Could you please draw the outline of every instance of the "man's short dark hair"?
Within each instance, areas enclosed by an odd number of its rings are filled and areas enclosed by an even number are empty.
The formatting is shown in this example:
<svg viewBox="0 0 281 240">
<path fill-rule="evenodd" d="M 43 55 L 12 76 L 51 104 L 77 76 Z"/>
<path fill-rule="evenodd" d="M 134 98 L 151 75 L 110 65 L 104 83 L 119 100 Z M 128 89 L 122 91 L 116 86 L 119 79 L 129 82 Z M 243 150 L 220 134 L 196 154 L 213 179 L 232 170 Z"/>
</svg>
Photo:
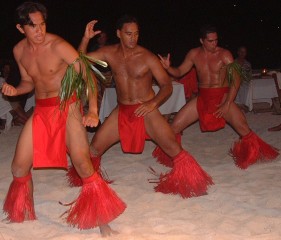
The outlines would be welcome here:
<svg viewBox="0 0 281 240">
<path fill-rule="evenodd" d="M 247 49 L 248 48 L 244 45 L 240 45 L 242 46 L 239 46 L 237 50 L 240 51 L 243 47 L 246 51 Z"/>
<path fill-rule="evenodd" d="M 16 18 L 16 23 L 22 25 L 20 26 L 28 25 L 32 25 L 33 23 L 30 18 L 29 15 L 30 13 L 41 12 L 45 21 L 46 21 L 47 17 L 47 10 L 45 6 L 40 3 L 34 2 L 25 2 L 18 7 L 17 6 L 15 20 Z"/>
<path fill-rule="evenodd" d="M 205 39 L 207 36 L 207 34 L 212 33 L 217 33 L 217 28 L 214 26 L 210 24 L 206 25 L 205 25 L 200 28 L 200 38 Z"/>
<path fill-rule="evenodd" d="M 137 21 L 136 17 L 129 15 L 125 14 L 127 15 L 124 15 L 117 20 L 116 29 L 121 30 L 124 24 L 129 23 L 136 23 L 139 27 L 138 20 Z"/>
</svg>

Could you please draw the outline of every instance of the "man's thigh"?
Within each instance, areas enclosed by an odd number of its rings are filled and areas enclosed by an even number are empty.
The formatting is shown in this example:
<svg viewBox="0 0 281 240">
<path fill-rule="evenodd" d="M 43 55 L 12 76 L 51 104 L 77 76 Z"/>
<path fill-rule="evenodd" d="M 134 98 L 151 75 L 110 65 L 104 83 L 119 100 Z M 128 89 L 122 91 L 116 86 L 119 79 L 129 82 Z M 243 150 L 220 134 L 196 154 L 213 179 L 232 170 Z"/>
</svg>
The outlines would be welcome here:
<svg viewBox="0 0 281 240">
<path fill-rule="evenodd" d="M 115 108 L 109 116 L 101 125 L 95 134 L 91 142 L 91 150 L 96 152 L 97 155 L 102 155 L 110 146 L 119 141 L 120 137 L 119 138 L 118 121 L 118 108 Z"/>
<path fill-rule="evenodd" d="M 33 161 L 33 151 L 32 130 L 32 123 L 33 117 L 32 115 L 26 123 L 19 137 L 19 138 L 16 149 L 15 154 L 12 165 L 12 171 L 15 176 L 19 177 L 27 175 L 32 167 Z"/>
</svg>

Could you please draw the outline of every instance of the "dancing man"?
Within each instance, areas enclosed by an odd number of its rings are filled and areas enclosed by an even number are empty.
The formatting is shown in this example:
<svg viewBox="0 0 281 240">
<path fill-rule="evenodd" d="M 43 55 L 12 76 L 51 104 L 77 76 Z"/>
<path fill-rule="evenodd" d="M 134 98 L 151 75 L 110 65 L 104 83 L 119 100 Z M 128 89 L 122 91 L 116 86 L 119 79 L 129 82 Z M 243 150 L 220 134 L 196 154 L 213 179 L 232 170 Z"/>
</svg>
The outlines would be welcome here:
<svg viewBox="0 0 281 240">
<path fill-rule="evenodd" d="M 36 219 L 33 200 L 33 186 L 31 172 L 31 168 L 67 168 L 67 161 L 66 152 L 68 151 L 76 170 L 82 179 L 83 185 L 79 196 L 70 209 L 66 220 L 69 225 L 76 226 L 80 229 L 86 229 L 99 226 L 103 236 L 111 235 L 112 231 L 107 224 L 124 211 L 126 206 L 94 170 L 91 161 L 88 141 L 85 126 L 94 126 L 98 125 L 96 89 L 96 82 L 89 70 L 89 63 L 85 57 L 81 55 L 68 43 L 58 36 L 46 32 L 47 9 L 40 3 L 26 2 L 17 7 L 17 21 L 16 28 L 26 37 L 14 47 L 13 52 L 21 73 L 21 81 L 18 87 L 14 87 L 5 83 L 2 88 L 3 95 L 16 96 L 27 93 L 35 89 L 36 106 L 34 112 L 25 125 L 20 135 L 12 164 L 13 180 L 5 200 L 3 210 L 7 215 L 7 219 L 12 222 L 19 222 Z M 81 105 L 78 98 L 81 92 L 74 92 L 75 88 L 83 89 L 83 85 L 89 91 L 90 111 L 83 118 L 80 111 Z"/>
<path fill-rule="evenodd" d="M 237 106 L 234 101 L 241 82 L 241 67 L 237 63 L 233 63 L 233 57 L 229 51 L 218 46 L 218 37 L 216 27 L 208 25 L 201 28 L 200 34 L 200 41 L 203 46 L 190 50 L 187 54 L 182 64 L 178 67 L 172 67 L 170 63 L 170 54 L 165 58 L 159 55 L 162 64 L 169 74 L 175 77 L 180 77 L 187 73 L 195 65 L 199 80 L 199 96 L 193 99 L 184 106 L 176 115 L 171 126 L 175 134 L 180 138 L 180 133 L 187 127 L 199 119 L 200 127 L 202 131 L 216 131 L 225 127 L 226 122 L 231 125 L 240 136 L 240 138 L 231 149 L 231 153 L 238 167 L 245 169 L 259 160 L 271 160 L 276 158 L 279 154 L 276 149 L 272 147 L 259 138 L 248 126 L 245 116 Z M 154 150 L 153 155 L 159 159 L 157 160 L 167 165 L 172 165 L 169 157 L 162 151 L 160 146 Z"/>
<path fill-rule="evenodd" d="M 166 174 L 161 174 L 158 185 L 154 188 L 157 191 L 165 193 L 179 194 L 184 198 L 206 194 L 208 185 L 212 184 L 212 179 L 197 163 L 192 156 L 179 145 L 171 128 L 157 108 L 171 95 L 172 89 L 172 84 L 168 75 L 162 66 L 157 56 L 152 53 L 138 44 L 139 30 L 139 26 L 137 21 L 134 17 L 125 15 L 118 20 L 117 25 L 117 36 L 120 40 L 120 43 L 103 47 L 94 52 L 87 53 L 87 55 L 107 62 L 111 68 L 116 84 L 116 88 L 118 105 L 100 127 L 92 139 L 90 146 L 93 164 L 98 172 L 102 154 L 111 146 L 120 140 L 123 152 L 136 153 L 140 153 L 144 150 L 145 139 L 153 139 L 173 160 L 174 164 L 172 171 Z M 85 52 L 90 39 L 97 34 L 94 30 L 95 20 L 87 24 L 84 36 L 80 45 L 80 50 Z M 152 87 L 153 77 L 157 80 L 160 89 L 156 96 Z M 74 181 L 74 174 L 71 170 L 69 174 L 71 182 L 75 184 L 79 183 Z"/>
</svg>

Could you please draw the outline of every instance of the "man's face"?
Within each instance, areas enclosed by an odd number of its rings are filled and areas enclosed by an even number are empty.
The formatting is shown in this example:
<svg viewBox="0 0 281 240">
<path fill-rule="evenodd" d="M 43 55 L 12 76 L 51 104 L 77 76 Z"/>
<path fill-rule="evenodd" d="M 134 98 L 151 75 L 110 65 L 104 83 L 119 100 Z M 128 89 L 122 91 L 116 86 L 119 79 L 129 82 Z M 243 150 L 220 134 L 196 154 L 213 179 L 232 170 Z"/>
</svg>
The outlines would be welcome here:
<svg viewBox="0 0 281 240">
<path fill-rule="evenodd" d="M 243 58 L 242 59 L 246 58 L 247 52 L 246 48 L 243 47 L 238 50 L 238 54 L 239 58 Z"/>
<path fill-rule="evenodd" d="M 218 38 L 217 33 L 208 33 L 206 36 L 206 38 L 200 40 L 203 46 L 206 50 L 211 52 L 215 52 L 215 51 L 217 47 L 218 42 Z"/>
<path fill-rule="evenodd" d="M 107 34 L 105 32 L 101 32 L 99 36 L 98 37 L 97 41 L 99 45 L 105 45 L 107 42 Z"/>
<path fill-rule="evenodd" d="M 139 35 L 139 31 L 138 26 L 136 23 L 125 23 L 122 28 L 121 30 L 117 30 L 117 35 L 120 39 L 121 43 L 124 47 L 132 49 L 136 47 L 138 42 Z"/>
<path fill-rule="evenodd" d="M 22 26 L 20 31 L 25 34 L 26 38 L 30 41 L 36 44 L 41 43 L 45 40 L 46 30 L 46 24 L 42 14 L 40 12 L 36 12 L 34 13 L 30 13 L 29 16 L 33 24 L 27 25 Z"/>
</svg>

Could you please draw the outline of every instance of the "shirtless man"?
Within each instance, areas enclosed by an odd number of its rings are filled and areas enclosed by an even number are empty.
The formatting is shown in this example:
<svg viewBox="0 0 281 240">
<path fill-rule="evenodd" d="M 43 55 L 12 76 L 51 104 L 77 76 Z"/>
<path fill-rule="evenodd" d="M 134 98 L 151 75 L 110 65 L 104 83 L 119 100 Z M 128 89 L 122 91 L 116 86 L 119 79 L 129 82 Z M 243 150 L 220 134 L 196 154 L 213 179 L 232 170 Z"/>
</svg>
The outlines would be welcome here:
<svg viewBox="0 0 281 240">
<path fill-rule="evenodd" d="M 235 160 L 237 165 L 241 168 L 246 168 L 260 159 L 273 159 L 277 157 L 278 152 L 260 139 L 257 135 L 252 132 L 248 125 L 244 115 L 234 102 L 236 95 L 240 85 L 239 67 L 233 64 L 233 58 L 231 54 L 228 50 L 218 47 L 218 35 L 215 27 L 207 25 L 202 28 L 200 34 L 200 41 L 203 46 L 190 50 L 187 54 L 182 64 L 176 68 L 170 66 L 170 54 L 166 58 L 159 56 L 162 64 L 169 74 L 175 77 L 180 77 L 187 73 L 195 65 L 199 80 L 199 96 L 193 99 L 184 106 L 176 115 L 172 124 L 173 131 L 178 134 L 187 127 L 199 119 L 200 125 L 202 131 L 216 131 L 225 127 L 225 121 L 233 127 L 240 136 L 241 140 L 235 143 L 231 151 Z M 228 79 L 228 73 L 232 73 L 232 79 Z"/>
<path fill-rule="evenodd" d="M 86 55 L 107 62 L 111 68 L 116 84 L 116 88 L 118 105 L 98 130 L 94 136 L 90 145 L 91 153 L 94 166 L 99 165 L 101 155 L 111 146 L 120 140 L 123 152 L 137 153 L 141 153 L 144 147 L 145 139 L 151 139 L 161 146 L 168 155 L 171 156 L 174 162 L 174 167 L 171 172 L 161 176 L 158 184 L 155 188 L 156 191 L 167 193 L 180 194 L 183 198 L 202 195 L 206 193 L 208 184 L 212 184 L 212 180 L 201 168 L 192 157 L 177 143 L 173 132 L 169 125 L 159 111 L 158 108 L 171 94 L 172 90 L 172 84 L 170 79 L 157 57 L 146 49 L 138 45 L 139 29 L 137 20 L 133 17 L 125 15 L 118 20 L 117 27 L 117 36 L 120 40 L 120 43 L 103 47 L 94 52 L 91 52 Z M 96 21 L 93 21 L 87 24 L 83 39 L 80 45 L 80 50 L 85 52 L 90 39 L 96 35 L 94 28 Z M 160 91 L 155 95 L 152 88 L 153 76 L 159 84 Z"/>
<path fill-rule="evenodd" d="M 90 96 L 90 109 L 87 116 L 82 117 L 80 110 L 80 103 L 75 94 L 66 99 L 63 110 L 60 104 L 59 94 L 61 90 L 62 79 L 67 80 L 65 73 L 74 69 L 79 72 L 86 68 L 77 51 L 68 43 L 58 36 L 46 32 L 47 9 L 39 3 L 25 2 L 16 9 L 17 19 L 16 28 L 26 37 L 15 46 L 13 50 L 21 75 L 21 81 L 18 87 L 14 87 L 5 83 L 2 88 L 2 93 L 8 96 L 16 96 L 27 93 L 35 89 L 36 105 L 34 112 L 25 125 L 20 135 L 12 165 L 13 180 L 6 198 L 3 209 L 7 216 L 7 220 L 14 222 L 19 222 L 36 219 L 33 200 L 33 186 L 31 172 L 31 168 L 67 168 L 66 148 L 79 175 L 82 179 L 83 185 L 80 195 L 68 213 L 66 221 L 70 226 L 76 226 L 80 229 L 86 229 L 99 226 L 103 235 L 109 235 L 111 231 L 107 223 L 115 218 L 124 211 L 125 205 L 98 175 L 94 170 L 91 162 L 88 141 L 84 126 L 94 126 L 98 125 L 97 100 L 92 88 L 89 88 Z M 112 202 L 108 204 L 99 199 L 105 195 Z M 95 80 L 88 78 L 87 80 L 95 84 Z M 89 214 L 89 212 L 100 213 L 101 214 Z M 85 70 L 84 72 L 84 78 L 86 78 Z M 74 81 L 79 81 L 78 77 Z"/>
</svg>

